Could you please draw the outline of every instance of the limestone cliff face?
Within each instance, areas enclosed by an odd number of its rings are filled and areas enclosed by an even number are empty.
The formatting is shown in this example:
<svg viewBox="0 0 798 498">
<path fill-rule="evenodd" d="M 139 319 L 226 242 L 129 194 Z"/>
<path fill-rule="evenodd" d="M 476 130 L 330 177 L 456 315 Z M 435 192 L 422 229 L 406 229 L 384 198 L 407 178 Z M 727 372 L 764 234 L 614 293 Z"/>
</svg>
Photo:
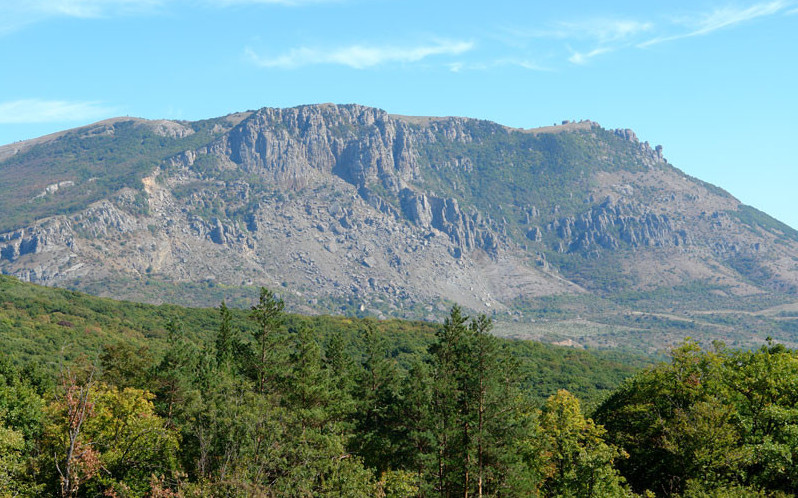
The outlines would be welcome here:
<svg viewBox="0 0 798 498">
<path fill-rule="evenodd" d="M 38 255 L 60 250 L 73 248 L 75 237 L 70 221 L 56 219 L 27 228 L 18 230 L 0 235 L 0 254 L 4 260 L 13 261 L 27 255 Z"/>
<path fill-rule="evenodd" d="M 326 104 L 285 109 L 264 109 L 220 118 L 213 125 L 138 120 L 127 128 L 115 120 L 76 131 L 75 141 L 100 136 L 123 140 L 126 133 L 149 131 L 170 147 L 141 178 L 66 214 L 59 212 L 0 234 L 0 270 L 24 279 L 51 285 L 73 285 L 122 297 L 159 301 L 169 294 L 157 286 L 202 282 L 234 288 L 265 285 L 290 289 L 308 310 L 335 310 L 333 302 L 363 303 L 387 314 L 423 317 L 436 312 L 432 303 L 459 303 L 479 311 L 514 311 L 516 304 L 532 297 L 599 292 L 609 276 L 590 272 L 605 260 L 616 265 L 619 280 L 612 285 L 629 290 L 708 281 L 733 293 L 794 292 L 798 284 L 798 233 L 743 205 L 725 192 L 687 177 L 667 163 L 660 148 L 641 143 L 631 130 L 605 130 L 590 121 L 537 130 L 513 130 L 491 123 L 463 118 L 401 117 L 363 106 Z M 30 187 L 30 203 L 52 202 L 93 188 L 97 179 L 66 174 Z M 22 161 L 33 146 L 22 143 L 0 161 Z M 198 295 L 193 304 L 217 305 L 210 297 Z M 45 150 L 49 142 L 41 138 L 35 145 Z"/>
<path fill-rule="evenodd" d="M 254 113 L 217 142 L 201 150 L 199 154 L 214 158 L 219 164 L 264 177 L 277 188 L 297 191 L 335 176 L 353 185 L 366 202 L 386 214 L 407 219 L 422 229 L 434 228 L 446 234 L 457 247 L 453 252 L 481 248 L 493 252 L 496 248 L 496 237 L 475 210 L 467 214 L 460 210 L 457 199 L 430 195 L 414 186 L 420 181 L 419 148 L 436 141 L 438 134 L 455 142 L 469 143 L 474 139 L 465 127 L 466 119 L 455 118 L 433 123 L 430 129 L 415 127 L 380 110 L 356 105 L 340 106 L 329 104 L 285 109 L 264 109 Z M 190 166 L 197 160 L 197 152 L 187 150 L 170 160 L 173 165 Z"/>
<path fill-rule="evenodd" d="M 462 211 L 459 207 L 457 199 L 429 196 L 423 193 L 418 193 L 406 188 L 400 192 L 401 205 L 404 214 L 412 222 L 421 228 L 434 228 L 448 235 L 459 251 L 464 250 L 483 249 L 489 252 L 495 251 L 497 247 L 495 236 L 490 229 L 484 222 L 478 211 L 474 210 L 469 214 Z"/>
<path fill-rule="evenodd" d="M 634 249 L 645 247 L 677 247 L 692 243 L 690 237 L 686 229 L 677 226 L 667 214 L 658 214 L 646 211 L 645 206 L 633 204 L 617 204 L 608 199 L 606 201 L 577 216 L 563 217 L 546 225 L 546 230 L 553 233 L 564 243 L 560 246 L 571 252 L 585 251 L 616 250 L 623 246 Z"/>
<path fill-rule="evenodd" d="M 266 176 L 282 188 L 300 189 L 317 179 L 333 174 L 358 187 L 378 182 L 391 191 L 398 192 L 402 184 L 418 175 L 418 166 L 413 148 L 413 138 L 408 125 L 390 118 L 384 111 L 355 105 L 349 106 L 322 105 L 283 109 L 264 109 L 253 114 L 223 138 L 209 147 L 206 152 L 217 156 L 227 158 L 245 171 Z"/>
</svg>

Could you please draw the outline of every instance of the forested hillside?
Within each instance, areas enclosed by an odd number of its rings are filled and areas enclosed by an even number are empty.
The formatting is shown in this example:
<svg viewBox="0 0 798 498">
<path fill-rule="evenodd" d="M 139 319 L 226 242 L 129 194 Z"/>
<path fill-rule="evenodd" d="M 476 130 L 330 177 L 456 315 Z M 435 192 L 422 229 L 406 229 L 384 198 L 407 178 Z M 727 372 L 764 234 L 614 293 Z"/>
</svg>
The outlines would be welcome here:
<svg viewBox="0 0 798 498">
<path fill-rule="evenodd" d="M 169 323 L 178 323 L 192 341 L 198 344 L 212 345 L 220 325 L 219 309 L 187 308 L 171 305 L 158 306 L 100 298 L 72 291 L 27 284 L 10 277 L 0 276 L 0 335 L 3 344 L 2 351 L 19 364 L 36 364 L 49 374 L 57 373 L 60 361 L 74 361 L 79 358 L 95 358 L 108 346 L 121 345 L 136 349 L 146 348 L 145 356 L 152 362 L 160 358 L 166 349 Z M 571 390 L 590 403 L 595 403 L 636 369 L 650 363 L 651 358 L 622 352 L 591 350 L 587 351 L 526 341 L 501 341 L 518 359 L 530 396 L 541 401 L 561 387 Z M 313 329 L 320 343 L 326 344 L 334 334 L 340 334 L 344 337 L 348 353 L 356 358 L 362 356 L 364 348 L 361 332 L 369 323 L 385 341 L 386 354 L 404 369 L 408 368 L 413 358 L 428 349 L 435 339 L 436 323 L 393 319 L 380 321 L 336 316 L 309 316 L 285 313 L 285 329 L 295 331 L 302 327 Z M 252 341 L 257 326 L 248 316 L 248 311 L 230 306 L 229 310 L 232 328 L 238 331 L 243 341 Z"/>
<path fill-rule="evenodd" d="M 625 356 L 625 367 L 601 354 L 499 339 L 490 334 L 492 323 L 485 315 L 467 317 L 456 305 L 442 324 L 287 316 L 282 299 L 264 288 L 250 310 L 194 310 L 114 302 L 62 290 L 36 287 L 3 277 L 0 289 L 0 338 L 0 496 L 599 496 L 757 496 L 796 492 L 793 459 L 798 457 L 798 354 L 772 342 L 753 352 L 731 350 L 718 343 L 711 353 L 688 341 L 674 351 L 672 360 L 633 375 L 631 364 L 644 362 Z"/>
<path fill-rule="evenodd" d="M 44 288 L 1 277 L 0 288 L 3 348 L 0 380 L 0 424 L 6 472 L 0 494 L 88 496 L 105 493 L 114 496 L 302 495 L 357 496 L 416 496 L 482 488 L 486 495 L 541 484 L 526 468 L 521 443 L 534 425 L 530 415 L 549 395 L 566 386 L 594 403 L 646 361 L 626 355 L 588 352 L 492 337 L 487 317 L 466 318 L 456 306 L 445 324 L 286 315 L 283 302 L 266 289 L 248 312 L 226 307 L 207 310 L 117 302 L 59 289 Z"/>
</svg>

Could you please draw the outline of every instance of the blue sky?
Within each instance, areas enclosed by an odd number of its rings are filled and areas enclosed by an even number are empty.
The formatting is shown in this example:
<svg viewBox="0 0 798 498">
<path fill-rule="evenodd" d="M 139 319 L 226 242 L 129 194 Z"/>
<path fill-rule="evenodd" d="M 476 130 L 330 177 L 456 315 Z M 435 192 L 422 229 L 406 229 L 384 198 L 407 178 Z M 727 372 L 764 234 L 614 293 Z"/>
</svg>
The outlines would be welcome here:
<svg viewBox="0 0 798 498">
<path fill-rule="evenodd" d="M 357 103 L 379 107 L 392 113 L 416 115 L 458 115 L 488 119 L 516 127 L 544 126 L 564 120 L 592 119 L 609 128 L 632 128 L 642 140 L 661 145 L 670 162 L 692 175 L 725 188 L 741 199 L 798 229 L 798 156 L 793 148 L 798 142 L 798 0 L 748 1 L 703 0 L 661 2 L 587 1 L 347 0 L 0 0 L 0 145 L 119 115 L 194 120 L 268 106 L 281 107 L 320 102 Z"/>
</svg>

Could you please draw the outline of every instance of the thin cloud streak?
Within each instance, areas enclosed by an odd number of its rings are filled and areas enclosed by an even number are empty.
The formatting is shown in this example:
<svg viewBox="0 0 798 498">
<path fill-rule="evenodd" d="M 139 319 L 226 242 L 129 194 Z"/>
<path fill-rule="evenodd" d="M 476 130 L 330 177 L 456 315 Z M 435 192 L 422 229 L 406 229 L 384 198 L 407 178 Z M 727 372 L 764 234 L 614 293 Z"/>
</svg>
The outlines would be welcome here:
<svg viewBox="0 0 798 498">
<path fill-rule="evenodd" d="M 27 0 L 3 7 L 0 22 L 0 35 L 6 35 L 51 18 L 97 19 L 128 15 L 149 14 L 166 5 L 169 0 Z"/>
<path fill-rule="evenodd" d="M 445 55 L 460 55 L 474 48 L 474 43 L 462 41 L 442 41 L 437 43 L 412 47 L 384 46 L 380 47 L 356 45 L 330 50 L 303 47 L 292 49 L 287 53 L 274 57 L 263 57 L 250 48 L 246 48 L 246 54 L 256 65 L 267 68 L 293 69 L 304 66 L 326 64 L 347 66 L 356 69 L 363 69 L 380 65 L 391 62 L 408 63 L 417 62 L 430 56 Z"/>
<path fill-rule="evenodd" d="M 205 0 L 205 3 L 213 6 L 222 7 L 226 7 L 244 5 L 277 5 L 289 7 L 296 7 L 320 4 L 342 3 L 347 0 Z"/>
<path fill-rule="evenodd" d="M 542 66 L 534 62 L 526 60 L 505 60 L 501 61 L 498 61 L 498 65 L 512 65 L 520 67 L 528 70 L 544 72 L 550 72 L 554 70 L 546 66 Z"/>
<path fill-rule="evenodd" d="M 534 30 L 516 30 L 506 29 L 505 33 L 517 40 L 541 39 L 562 40 L 569 42 L 566 47 L 570 54 L 566 60 L 572 64 L 585 65 L 594 57 L 634 47 L 641 49 L 654 45 L 686 38 L 708 35 L 716 31 L 733 27 L 755 19 L 781 14 L 790 15 L 798 13 L 794 0 L 774 0 L 753 4 L 746 7 L 725 6 L 703 14 L 696 14 L 690 18 L 672 19 L 668 22 L 655 23 L 644 20 L 600 17 L 592 19 L 551 24 L 549 28 Z M 645 40 L 646 35 L 651 37 L 652 33 L 660 35 Z M 583 46 L 571 49 L 570 44 Z M 519 48 L 526 48 L 523 44 Z"/>
<path fill-rule="evenodd" d="M 600 47 L 585 53 L 579 52 L 574 52 L 568 60 L 570 63 L 578 65 L 582 65 L 587 64 L 588 60 L 599 55 L 605 54 L 615 50 L 608 47 Z"/>
<path fill-rule="evenodd" d="M 569 39 L 593 39 L 600 43 L 609 43 L 627 39 L 643 32 L 649 31 L 654 27 L 653 23 L 626 19 L 598 18 L 579 22 L 559 22 L 554 29 L 534 31 L 529 36 L 540 38 Z"/>
<path fill-rule="evenodd" d="M 585 41 L 593 46 L 586 50 L 574 50 L 569 48 L 571 54 L 568 60 L 571 64 L 581 65 L 586 64 L 588 60 L 599 55 L 606 54 L 629 46 L 644 33 L 654 30 L 654 23 L 630 19 L 601 17 L 575 22 L 560 22 L 547 29 L 527 31 L 508 30 L 509 35 L 521 38 L 528 38 L 577 41 Z"/>
<path fill-rule="evenodd" d="M 687 38 L 706 35 L 721 29 L 727 28 L 759 18 L 774 15 L 788 7 L 789 3 L 782 1 L 774 1 L 767 3 L 759 3 L 743 9 L 732 7 L 723 7 L 705 15 L 697 23 L 683 20 L 679 24 L 686 25 L 694 27 L 689 32 L 655 38 L 636 45 L 639 49 L 657 44 Z"/>
<path fill-rule="evenodd" d="M 36 23 L 52 18 L 98 19 L 134 15 L 147 15 L 156 13 L 170 6 L 201 4 L 213 8 L 228 8 L 247 5 L 270 5 L 288 7 L 295 7 L 345 2 L 348 0 L 193 0 L 189 2 L 182 0 L 22 0 L 2 8 L 2 18 L 0 18 L 0 36 L 14 32 Z"/>
<path fill-rule="evenodd" d="M 467 71 L 482 71 L 494 69 L 500 67 L 514 66 L 533 71 L 546 72 L 553 72 L 552 68 L 541 65 L 533 61 L 527 59 L 507 58 L 486 62 L 478 62 L 474 63 L 456 62 L 448 64 L 449 70 L 456 73 Z"/>
<path fill-rule="evenodd" d="M 19 11 L 26 11 L 32 15 L 53 16 L 61 16 L 81 18 L 95 18 L 136 13 L 148 12 L 165 4 L 166 0 L 32 0 L 15 9 Z"/>
<path fill-rule="evenodd" d="M 115 110 L 95 101 L 84 102 L 36 99 L 23 99 L 14 101 L 0 102 L 0 124 L 17 124 L 50 123 L 85 121 L 104 118 L 114 114 Z"/>
</svg>

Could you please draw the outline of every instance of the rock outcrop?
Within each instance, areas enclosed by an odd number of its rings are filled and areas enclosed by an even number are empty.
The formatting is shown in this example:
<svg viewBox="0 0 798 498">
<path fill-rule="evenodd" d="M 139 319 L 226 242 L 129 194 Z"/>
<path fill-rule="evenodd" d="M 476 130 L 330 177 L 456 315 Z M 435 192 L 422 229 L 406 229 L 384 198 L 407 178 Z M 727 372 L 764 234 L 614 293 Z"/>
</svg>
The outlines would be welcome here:
<svg viewBox="0 0 798 498">
<path fill-rule="evenodd" d="M 381 110 L 359 106 L 322 105 L 283 109 L 264 109 L 253 114 L 217 142 L 209 146 L 204 152 L 230 161 L 245 171 L 265 176 L 281 188 L 300 189 L 329 174 L 334 174 L 358 187 L 379 183 L 388 190 L 396 193 L 404 183 L 418 175 L 418 166 L 412 145 L 412 137 L 408 125 L 390 118 L 388 114 Z"/>
<path fill-rule="evenodd" d="M 547 225 L 547 231 L 552 232 L 560 239 L 557 243 L 559 248 L 561 242 L 568 252 L 616 250 L 622 245 L 635 249 L 643 247 L 678 247 L 691 243 L 686 229 L 676 227 L 669 215 L 646 212 L 645 206 L 634 204 L 617 204 L 608 199 L 580 215 L 561 218 Z"/>
</svg>

